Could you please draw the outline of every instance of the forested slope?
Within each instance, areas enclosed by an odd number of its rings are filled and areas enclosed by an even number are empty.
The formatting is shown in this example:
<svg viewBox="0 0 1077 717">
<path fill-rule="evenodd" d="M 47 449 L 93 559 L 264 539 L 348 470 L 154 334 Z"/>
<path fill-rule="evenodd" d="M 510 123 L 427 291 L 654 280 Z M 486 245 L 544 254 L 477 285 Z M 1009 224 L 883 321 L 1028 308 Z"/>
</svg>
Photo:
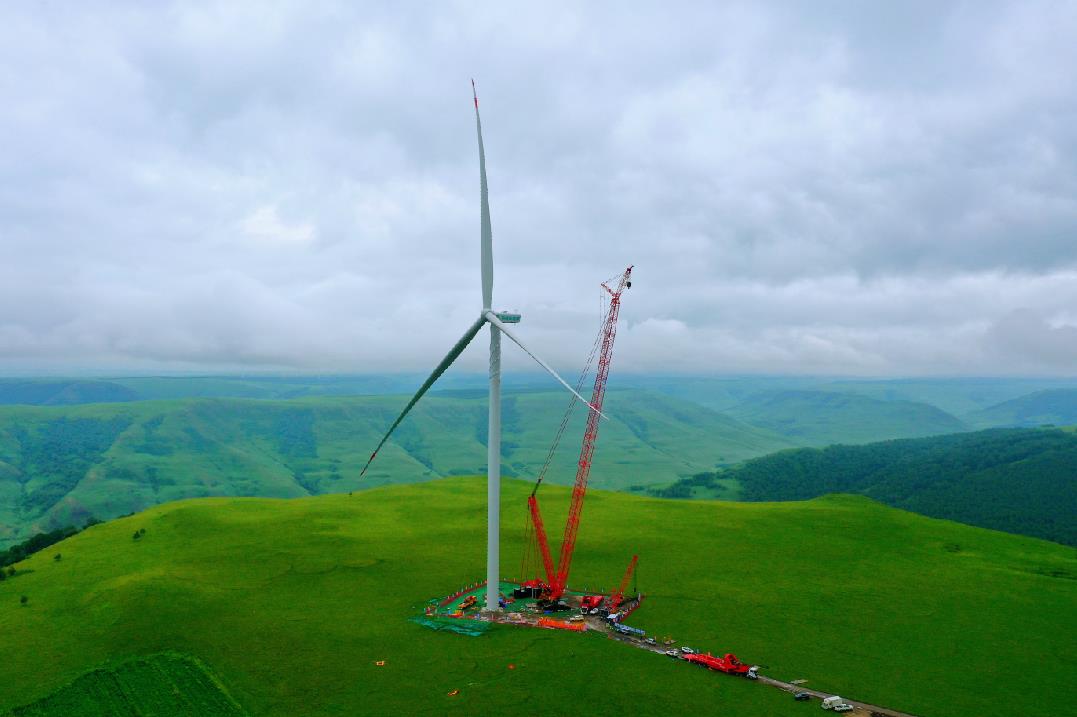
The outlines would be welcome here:
<svg viewBox="0 0 1077 717">
<path fill-rule="evenodd" d="M 994 429 L 972 433 L 880 442 L 859 446 L 836 445 L 821 449 L 801 449 L 784 451 L 752 460 L 717 473 L 704 473 L 655 492 L 668 497 L 703 497 L 729 494 L 728 485 L 735 482 L 741 499 L 751 501 L 803 500 L 830 493 L 855 493 L 865 495 L 892 506 L 931 516 L 1077 545 L 1077 434 L 1056 429 Z"/>
</svg>

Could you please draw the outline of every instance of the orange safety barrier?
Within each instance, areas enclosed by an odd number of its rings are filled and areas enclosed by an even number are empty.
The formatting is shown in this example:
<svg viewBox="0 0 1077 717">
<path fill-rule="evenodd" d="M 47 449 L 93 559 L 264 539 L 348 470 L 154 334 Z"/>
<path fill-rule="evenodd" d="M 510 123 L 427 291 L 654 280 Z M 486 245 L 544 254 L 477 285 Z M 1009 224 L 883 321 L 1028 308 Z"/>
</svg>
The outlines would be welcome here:
<svg viewBox="0 0 1077 717">
<path fill-rule="evenodd" d="M 581 622 L 575 623 L 543 617 L 538 620 L 538 626 L 555 629 L 560 629 L 581 632 L 586 630 L 586 624 Z"/>
</svg>

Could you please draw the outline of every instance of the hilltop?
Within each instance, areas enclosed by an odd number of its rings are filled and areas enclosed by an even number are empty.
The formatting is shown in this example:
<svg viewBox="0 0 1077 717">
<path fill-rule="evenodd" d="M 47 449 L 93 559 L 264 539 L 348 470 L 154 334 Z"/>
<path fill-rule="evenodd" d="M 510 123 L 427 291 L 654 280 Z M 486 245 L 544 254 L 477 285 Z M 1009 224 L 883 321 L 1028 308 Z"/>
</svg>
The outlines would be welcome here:
<svg viewBox="0 0 1077 717">
<path fill-rule="evenodd" d="M 823 449 L 799 449 L 775 453 L 714 473 L 703 473 L 654 492 L 667 497 L 724 497 L 755 501 L 802 500 L 837 492 L 858 493 L 896 507 L 927 515 L 1077 545 L 1077 483 L 1073 472 L 1077 462 L 1077 433 L 1048 429 L 993 429 L 972 433 L 880 442 L 861 446 L 834 445 Z"/>
<path fill-rule="evenodd" d="M 287 500 L 222 498 L 182 501 L 98 525 L 18 564 L 19 574 L 0 583 L 0 630 L 19 658 L 0 661 L 0 712 L 44 697 L 97 667 L 173 650 L 203 663 L 251 715 L 460 714 L 515 713 L 528 704 L 559 715 L 587 710 L 609 714 L 711 713 L 793 715 L 809 709 L 772 688 L 699 670 L 598 637 L 502 626 L 477 639 L 431 631 L 408 621 L 428 601 L 477 578 L 483 568 L 484 480 L 457 478 L 342 495 Z M 1021 695 L 1023 713 L 1062 714 L 1068 710 L 1077 672 L 1077 561 L 1071 548 L 894 511 L 862 497 L 837 496 L 796 503 L 732 503 L 668 501 L 598 491 L 589 497 L 573 575 L 581 584 L 612 584 L 633 552 L 640 553 L 639 587 L 650 595 L 631 619 L 638 626 L 703 649 L 729 651 L 768 667 L 766 673 L 918 714 L 978 717 L 1013 714 L 1012 695 Z M 505 572 L 520 553 L 527 483 L 507 480 L 503 508 Z M 550 522 L 565 514 L 569 491 L 553 487 L 542 494 Z"/>
<path fill-rule="evenodd" d="M 407 397 L 396 396 L 326 397 L 287 400 L 195 399 L 126 402 L 58 407 L 0 406 L 0 547 L 32 532 L 118 516 L 162 502 L 189 497 L 227 495 L 288 497 L 358 490 L 392 482 L 424 480 L 485 470 L 487 417 L 485 389 L 445 391 L 427 397 L 400 428 L 361 482 L 357 473 Z M 656 394 L 610 390 L 607 405 L 609 419 L 601 425 L 603 449 L 596 456 L 591 479 L 596 486 L 614 488 L 661 483 L 793 445 L 783 437 L 691 403 Z M 541 468 L 567 403 L 562 391 L 507 391 L 503 406 L 503 451 L 506 476 L 534 477 Z M 565 439 L 548 475 L 550 482 L 572 483 L 579 443 Z M 583 412 L 578 410 L 566 436 L 582 434 Z"/>
</svg>

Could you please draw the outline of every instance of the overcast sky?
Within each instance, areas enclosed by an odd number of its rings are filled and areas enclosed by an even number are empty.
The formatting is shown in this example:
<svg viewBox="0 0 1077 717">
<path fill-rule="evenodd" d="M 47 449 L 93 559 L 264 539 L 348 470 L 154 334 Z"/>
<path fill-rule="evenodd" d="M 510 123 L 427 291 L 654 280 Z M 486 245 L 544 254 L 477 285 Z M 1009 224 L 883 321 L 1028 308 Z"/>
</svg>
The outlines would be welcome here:
<svg viewBox="0 0 1077 717">
<path fill-rule="evenodd" d="M 624 298 L 616 371 L 881 375 L 1077 374 L 1077 2 L 855 2 L 590 4 L 439 4 L 267 2 L 209 4 L 8 2 L 0 12 L 0 370 L 11 373 L 243 370 L 345 372 L 430 369 L 480 310 L 477 158 L 469 80 L 478 82 L 488 160 L 496 262 L 495 305 L 524 313 L 519 331 L 537 351 L 567 370 L 582 363 L 599 321 L 599 282 L 634 263 L 634 286 Z M 484 368 L 486 336 L 462 359 L 465 370 Z M 508 348 L 509 367 L 527 367 L 517 351 Z"/>
</svg>

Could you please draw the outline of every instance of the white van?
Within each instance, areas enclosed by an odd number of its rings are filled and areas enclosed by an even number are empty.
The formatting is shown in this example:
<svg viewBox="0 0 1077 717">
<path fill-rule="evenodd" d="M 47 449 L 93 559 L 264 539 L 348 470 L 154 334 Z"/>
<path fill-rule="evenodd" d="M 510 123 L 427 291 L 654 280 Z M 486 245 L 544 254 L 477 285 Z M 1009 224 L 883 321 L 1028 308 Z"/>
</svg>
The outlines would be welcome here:
<svg viewBox="0 0 1077 717">
<path fill-rule="evenodd" d="M 853 710 L 853 706 L 847 703 L 839 696 L 835 695 L 822 700 L 821 707 L 826 710 L 832 710 L 836 712 L 845 712 Z"/>
</svg>

